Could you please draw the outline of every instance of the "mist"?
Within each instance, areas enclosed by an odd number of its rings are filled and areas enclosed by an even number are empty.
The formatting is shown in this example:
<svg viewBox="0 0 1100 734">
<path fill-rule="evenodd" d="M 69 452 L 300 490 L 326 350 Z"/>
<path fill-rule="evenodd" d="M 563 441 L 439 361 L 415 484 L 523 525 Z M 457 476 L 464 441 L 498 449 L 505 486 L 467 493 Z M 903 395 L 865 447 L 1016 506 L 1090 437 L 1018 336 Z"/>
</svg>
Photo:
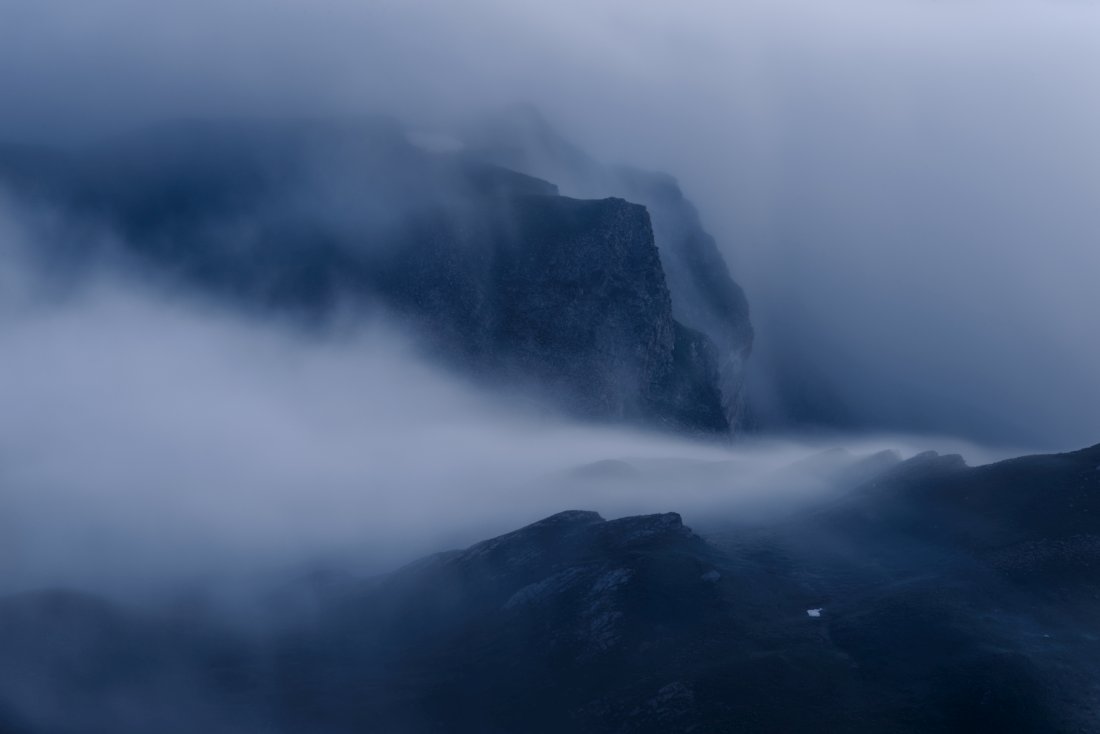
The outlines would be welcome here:
<svg viewBox="0 0 1100 734">
<path fill-rule="evenodd" d="M 1096 449 L 966 469 L 951 453 L 975 467 L 1031 453 L 1070 451 L 1100 442 L 1100 341 L 1095 337 L 1100 267 L 1100 4 L 1093 0 L 746 0 L 733 2 L 430 0 L 4 0 L 0 23 L 0 448 L 0 731 L 327 731 L 528 730 L 643 731 L 727 728 L 870 730 L 909 723 L 914 731 L 1002 729 L 1042 720 L 1095 723 Z M 570 163 L 525 169 L 483 143 L 515 109 L 533 111 Z M 625 195 L 616 165 L 672 174 L 690 203 L 664 178 L 643 174 L 634 193 L 674 191 L 670 226 L 634 205 L 568 201 Z M 734 280 L 715 290 L 683 263 L 709 248 L 712 233 Z M 565 256 L 497 275 L 518 243 Z M 502 544 L 499 536 L 566 510 L 593 510 L 619 525 L 578 513 Z M 662 231 L 702 246 L 668 265 Z M 581 352 L 565 337 L 614 310 Z M 421 558 L 488 539 L 451 566 Z M 608 240 L 613 258 L 583 248 Z"/>
<path fill-rule="evenodd" d="M 841 3 L 824 8 L 802 3 L 697 3 L 673 10 L 654 3 L 560 3 L 536 9 L 505 4 L 389 3 L 266 4 L 262 15 L 247 2 L 160 5 L 108 0 L 94 4 L 12 2 L 0 38 L 0 92 L 7 99 L 0 130 L 7 141 L 75 144 L 173 117 L 394 115 L 414 129 L 446 134 L 511 103 L 529 101 L 598 158 L 663 169 L 677 174 L 749 295 L 757 337 L 748 394 L 763 437 L 744 449 L 779 465 L 862 432 L 856 450 L 968 442 L 997 446 L 982 458 L 1025 448 L 1077 448 L 1100 436 L 1100 346 L 1091 338 L 1100 227 L 1094 204 L 1100 194 L 1100 98 L 1089 92 L 1099 61 L 1100 8 L 1091 3 Z M 39 503 L 7 516 L 14 529 L 96 519 L 98 530 L 34 532 L 36 565 L 55 553 L 37 581 L 71 582 L 70 551 L 57 551 L 51 539 L 86 537 L 81 547 L 116 557 L 85 564 L 126 576 L 160 558 L 125 546 L 129 534 L 159 544 L 208 528 L 211 559 L 228 543 L 241 547 L 309 545 L 313 553 L 358 545 L 404 557 L 560 509 L 560 497 L 518 489 L 557 471 L 610 457 L 665 455 L 729 458 L 722 450 L 649 435 L 577 426 L 522 397 L 490 396 L 422 362 L 414 337 L 379 319 L 309 336 L 186 297 L 167 297 L 119 272 L 99 276 L 55 302 L 8 256 L 4 268 L 4 482 Z M 832 433 L 775 460 L 766 450 L 816 427 Z M 8 211 L 5 239 L 25 239 Z M 647 501 L 615 510 L 657 509 L 661 501 Z"/>
<path fill-rule="evenodd" d="M 610 517 L 677 510 L 689 521 L 750 522 L 778 516 L 838 489 L 842 472 L 881 451 L 906 457 L 929 448 L 962 453 L 978 464 L 1006 454 L 949 438 L 855 435 L 814 441 L 763 437 L 733 446 L 575 420 L 527 392 L 487 389 L 443 370 L 410 332 L 391 316 L 336 316 L 324 329 L 306 328 L 292 319 L 241 313 L 223 301 L 138 281 L 116 258 L 101 256 L 80 278 L 59 280 L 34 257 L 47 213 L 25 211 L 9 203 L 4 207 L 3 294 L 0 322 L 0 401 L 5 406 L 0 428 L 0 570 L 5 594 L 43 588 L 77 588 L 130 600 L 162 602 L 186 592 L 243 599 L 316 568 L 338 566 L 362 575 L 382 572 L 437 550 L 462 546 L 568 508 L 594 509 Z"/>
<path fill-rule="evenodd" d="M 603 160 L 667 170 L 680 178 L 748 294 L 758 335 L 748 393 L 757 421 L 767 430 L 807 428 L 949 433 L 989 443 L 1068 449 L 1090 443 L 1100 431 L 1100 348 L 1091 333 L 1100 222 L 1093 204 L 1100 195 L 1100 100 L 1093 90 L 1099 63 L 1100 6 L 1087 2 L 989 2 L 695 3 L 674 8 L 655 3 L 560 3 L 537 8 L 484 0 L 472 3 L 327 2 L 323 9 L 282 0 L 257 7 L 248 2 L 169 4 L 108 0 L 92 4 L 10 2 L 0 40 L 0 91 L 7 100 L 0 131 L 10 141 L 90 140 L 160 119 L 214 115 L 336 116 L 384 112 L 426 131 L 446 132 L 519 100 L 536 104 L 567 135 Z"/>
</svg>

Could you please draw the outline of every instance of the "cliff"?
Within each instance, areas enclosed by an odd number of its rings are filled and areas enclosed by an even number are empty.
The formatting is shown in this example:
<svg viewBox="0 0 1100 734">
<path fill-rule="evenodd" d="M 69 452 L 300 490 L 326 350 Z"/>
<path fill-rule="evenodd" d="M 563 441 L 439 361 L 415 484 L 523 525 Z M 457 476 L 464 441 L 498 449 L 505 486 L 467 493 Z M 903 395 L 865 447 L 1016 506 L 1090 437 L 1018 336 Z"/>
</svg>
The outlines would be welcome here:
<svg viewBox="0 0 1100 734">
<path fill-rule="evenodd" d="M 369 119 L 353 123 L 232 121 L 172 123 L 71 153 L 0 149 L 0 174 L 16 195 L 57 212 L 65 227 L 51 233 L 49 255 L 60 268 L 87 261 L 97 241 L 111 241 L 149 277 L 175 287 L 197 288 L 258 313 L 279 313 L 317 324 L 344 310 L 385 312 L 414 327 L 438 358 L 478 379 L 532 390 L 571 413 L 594 419 L 635 422 L 694 433 L 726 434 L 730 425 L 721 390 L 728 361 L 713 348 L 713 341 L 680 319 L 647 208 L 618 198 L 577 199 L 560 196 L 555 184 L 484 161 L 426 150 L 411 143 L 396 123 Z"/>
<path fill-rule="evenodd" d="M 701 335 L 712 344 L 724 414 L 735 430 L 745 419 L 743 383 L 754 337 L 747 298 L 733 278 L 714 238 L 705 229 L 695 206 L 685 197 L 675 177 L 632 167 L 603 165 L 556 132 L 534 108 L 522 106 L 505 111 L 472 127 L 467 134 L 467 156 L 473 160 L 486 161 L 557 182 L 567 194 L 592 197 L 617 196 L 643 205 L 649 210 L 662 267 L 672 300 L 673 318 Z"/>
</svg>

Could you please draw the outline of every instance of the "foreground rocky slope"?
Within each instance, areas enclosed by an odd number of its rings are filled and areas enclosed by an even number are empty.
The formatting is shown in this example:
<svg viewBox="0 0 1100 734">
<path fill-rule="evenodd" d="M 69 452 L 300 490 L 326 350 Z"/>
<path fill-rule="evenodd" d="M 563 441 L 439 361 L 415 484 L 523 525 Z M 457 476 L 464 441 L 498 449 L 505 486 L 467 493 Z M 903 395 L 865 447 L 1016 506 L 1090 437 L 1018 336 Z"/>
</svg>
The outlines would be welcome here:
<svg viewBox="0 0 1100 734">
<path fill-rule="evenodd" d="M 477 378 L 534 391 L 572 413 L 597 419 L 643 423 L 691 433 L 726 434 L 736 420 L 740 366 L 751 342 L 745 305 L 711 242 L 708 259 L 692 266 L 727 287 L 712 299 L 733 316 L 701 318 L 694 282 L 685 287 L 678 241 L 662 215 L 656 241 L 649 209 L 663 211 L 647 185 L 624 190 L 618 196 L 638 194 L 641 205 L 619 198 L 574 199 L 560 195 L 556 185 L 497 164 L 489 155 L 430 151 L 412 143 L 400 126 L 385 120 L 272 122 L 242 121 L 172 123 L 75 151 L 0 146 L 0 184 L 39 226 L 34 254 L 56 278 L 80 272 L 89 262 L 117 256 L 145 281 L 212 294 L 256 313 L 290 315 L 311 326 L 330 324 L 334 318 L 379 311 L 414 327 L 437 356 Z"/>
<path fill-rule="evenodd" d="M 229 629 L 193 612 L 138 613 L 92 597 L 64 592 L 28 594 L 0 600 L 0 732 L 272 731 L 501 732 L 832 731 L 857 732 L 1097 732 L 1100 697 L 1100 458 L 1099 446 L 1071 454 L 1029 457 L 971 469 L 957 458 L 926 454 L 900 463 L 864 462 L 847 476 L 860 477 L 837 497 L 766 526 L 735 525 L 732 518 L 707 518 L 706 540 L 671 513 L 607 521 L 592 512 L 568 511 L 469 548 L 431 556 L 388 575 L 362 582 L 334 572 L 302 581 L 277 598 L 296 598 L 298 612 L 274 626 Z M 816 462 L 834 471 L 835 455 Z"/>
</svg>

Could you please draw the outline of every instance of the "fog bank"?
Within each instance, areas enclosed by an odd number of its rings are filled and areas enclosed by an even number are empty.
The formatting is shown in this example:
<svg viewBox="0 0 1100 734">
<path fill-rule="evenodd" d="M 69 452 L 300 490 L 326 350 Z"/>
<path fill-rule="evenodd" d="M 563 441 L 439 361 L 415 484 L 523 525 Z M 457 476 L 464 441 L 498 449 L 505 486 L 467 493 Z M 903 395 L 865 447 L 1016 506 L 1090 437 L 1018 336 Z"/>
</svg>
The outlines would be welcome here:
<svg viewBox="0 0 1100 734">
<path fill-rule="evenodd" d="M 601 459 L 669 458 L 728 462 L 728 497 L 759 497 L 797 483 L 771 481 L 769 473 L 843 440 L 854 453 L 954 447 L 940 434 L 1007 448 L 967 453 L 973 462 L 1024 450 L 1077 448 L 1100 440 L 1100 343 L 1094 338 L 1100 242 L 1100 94 L 1100 7 L 1091 2 L 858 2 L 633 3 L 378 2 L 191 2 L 14 0 L 0 25 L 0 139 L 68 144 L 176 116 L 392 114 L 427 132 L 447 132 L 519 100 L 535 103 L 560 130 L 602 160 L 669 170 L 678 176 L 748 292 L 758 339 L 749 380 L 763 436 L 731 450 L 663 437 L 573 424 L 518 396 L 488 396 L 421 362 L 415 341 L 384 322 L 345 324 L 313 337 L 106 273 L 72 290 L 30 274 L 20 252 L 29 234 L 8 209 L 0 217 L 0 574 L 11 589 L 53 584 L 134 585 L 161 578 L 237 572 L 353 552 L 372 568 L 484 537 L 571 505 L 617 514 L 669 510 L 703 514 L 717 499 L 661 479 L 628 496 L 548 480 Z M 818 425 L 858 435 L 803 443 L 790 438 Z"/>
<path fill-rule="evenodd" d="M 828 493 L 834 472 L 875 451 L 962 450 L 976 462 L 996 454 L 944 439 L 865 436 L 839 439 L 851 454 L 813 458 L 836 443 L 771 439 L 730 446 L 571 421 L 523 394 L 485 392 L 427 364 L 416 341 L 382 318 L 335 322 L 324 330 L 304 330 L 293 322 L 243 315 L 222 304 L 151 289 L 104 261 L 77 282 L 60 283 L 33 265 L 34 229 L 9 206 L 4 219 L 4 290 L 0 312 L 0 488 L 0 593 L 62 586 L 125 596 L 153 596 L 207 586 L 243 589 L 335 561 L 364 574 L 383 571 L 426 553 L 467 544 L 568 508 L 595 509 L 610 517 L 662 511 L 680 511 L 688 522 L 755 520 Z"/>
</svg>

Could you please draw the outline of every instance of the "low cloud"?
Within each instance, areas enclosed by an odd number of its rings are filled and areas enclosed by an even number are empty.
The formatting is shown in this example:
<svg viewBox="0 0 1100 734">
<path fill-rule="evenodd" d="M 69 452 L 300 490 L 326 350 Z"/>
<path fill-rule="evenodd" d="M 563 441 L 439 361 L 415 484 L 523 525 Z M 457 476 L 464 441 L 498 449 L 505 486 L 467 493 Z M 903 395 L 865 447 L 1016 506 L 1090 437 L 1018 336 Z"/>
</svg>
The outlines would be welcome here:
<svg viewBox="0 0 1100 734">
<path fill-rule="evenodd" d="M 30 230 L 8 209 L 4 266 L 9 289 L 0 318 L 0 402 L 5 406 L 0 426 L 0 574 L 5 592 L 62 585 L 127 596 L 155 596 L 187 589 L 261 583 L 316 563 L 349 562 L 363 573 L 380 571 L 440 548 L 460 546 L 567 508 L 595 509 L 610 516 L 674 510 L 701 521 L 720 508 L 734 519 L 760 515 L 829 489 L 828 476 L 788 465 L 812 456 L 831 444 L 774 440 L 729 447 L 570 421 L 520 393 L 489 394 L 426 363 L 415 340 L 380 318 L 308 332 L 288 322 L 244 316 L 212 302 L 154 291 L 106 265 L 60 290 L 25 258 Z M 887 447 L 913 451 L 921 442 L 886 436 L 849 441 L 853 454 L 839 464 Z"/>
<path fill-rule="evenodd" d="M 1078 448 L 1100 438 L 1100 346 L 1092 336 L 1096 301 L 1100 104 L 1093 93 L 1100 11 L 1094 3 L 757 2 L 635 3 L 378 2 L 256 3 L 15 0 L 0 27 L 0 138 L 54 144 L 99 137 L 165 117 L 214 115 L 333 116 L 385 111 L 431 133 L 518 100 L 531 101 L 599 158 L 672 171 L 719 239 L 752 304 L 758 344 L 752 363 L 754 404 L 773 438 L 730 450 L 567 422 L 523 397 L 486 395 L 424 363 L 412 337 L 379 320 L 311 336 L 105 273 L 74 289 L 28 273 L 21 216 L 0 216 L 0 406 L 0 575 L 10 589 L 59 583 L 135 588 L 159 578 L 243 573 L 329 554 L 356 553 L 377 568 L 441 547 L 467 542 L 572 505 L 614 513 L 704 509 L 712 499 L 661 478 L 629 495 L 620 489 L 572 491 L 544 481 L 589 462 L 642 457 L 729 462 L 728 496 L 759 497 L 783 483 L 766 481 L 768 473 L 843 439 L 787 440 L 805 423 L 838 424 L 859 434 L 845 440 L 856 454 L 884 448 L 952 448 L 943 438 L 899 439 L 892 432 L 918 431 L 1016 447 Z"/>
</svg>

